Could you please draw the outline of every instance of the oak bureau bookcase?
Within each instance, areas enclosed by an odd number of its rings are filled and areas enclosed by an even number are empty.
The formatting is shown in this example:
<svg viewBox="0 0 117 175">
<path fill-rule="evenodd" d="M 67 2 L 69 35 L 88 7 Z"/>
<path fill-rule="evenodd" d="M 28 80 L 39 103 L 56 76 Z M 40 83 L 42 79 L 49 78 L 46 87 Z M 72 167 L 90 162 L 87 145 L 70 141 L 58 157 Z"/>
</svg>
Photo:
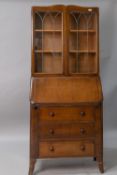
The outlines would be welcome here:
<svg viewBox="0 0 117 175">
<path fill-rule="evenodd" d="M 32 70 L 31 83 L 30 106 L 30 162 L 29 175 L 33 174 L 36 159 L 41 158 L 75 157 L 92 157 L 98 164 L 100 172 L 104 173 L 103 166 L 103 106 L 102 108 L 103 98 L 99 70 L 99 9 L 96 7 L 82 7 L 70 5 L 71 6 L 57 5 L 52 5 L 54 6 L 32 7 Z"/>
</svg>

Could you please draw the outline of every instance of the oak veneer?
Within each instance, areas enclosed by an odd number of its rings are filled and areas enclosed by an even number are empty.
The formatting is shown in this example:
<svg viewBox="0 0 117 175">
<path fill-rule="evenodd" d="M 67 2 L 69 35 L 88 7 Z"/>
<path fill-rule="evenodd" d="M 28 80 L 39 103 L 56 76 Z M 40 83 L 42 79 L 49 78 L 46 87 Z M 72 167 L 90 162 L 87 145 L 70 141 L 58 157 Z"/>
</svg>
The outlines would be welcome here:
<svg viewBox="0 0 117 175">
<path fill-rule="evenodd" d="M 38 116 L 40 121 L 44 122 L 45 121 L 72 121 L 70 120 L 77 122 L 78 120 L 78 122 L 82 121 L 87 122 L 85 121 L 94 122 L 95 120 L 95 107 L 92 107 L 92 105 L 76 105 L 76 106 L 72 104 L 72 106 L 70 105 L 69 107 L 64 104 L 64 108 L 63 105 L 61 109 L 61 106 L 54 106 L 53 108 L 53 106 L 41 107 L 40 108 L 38 111 Z"/>
<path fill-rule="evenodd" d="M 65 104 L 72 103 L 93 102 L 97 103 L 101 101 L 102 99 L 102 95 L 100 81 L 99 77 L 95 76 L 88 76 L 81 77 L 83 76 L 77 77 L 68 77 L 63 76 L 65 77 L 48 77 L 32 78 L 31 84 L 32 88 L 31 93 L 31 100 L 33 104 L 33 102 L 42 104 L 43 103 L 67 103 Z"/>
<path fill-rule="evenodd" d="M 50 124 L 47 122 L 40 122 L 39 127 L 39 136 L 40 140 L 46 139 L 50 138 L 53 139 L 55 138 L 59 140 L 59 138 L 67 138 L 69 141 L 69 138 L 78 137 L 80 138 L 85 137 L 95 137 L 96 135 L 95 131 L 95 127 L 94 123 L 85 123 L 71 122 L 69 121 L 60 123 L 57 121 L 55 122 L 51 122 L 51 124 Z"/>
<path fill-rule="evenodd" d="M 96 7 L 83 7 L 75 6 L 53 5 L 55 6 L 39 7 L 32 7 L 32 60 L 31 75 L 30 108 L 30 162 L 29 175 L 33 174 L 36 159 L 41 158 L 73 157 L 92 157 L 98 164 L 101 173 L 104 173 L 103 164 L 103 99 L 101 83 L 99 72 L 99 9 Z"/>
<path fill-rule="evenodd" d="M 42 157 L 46 158 L 50 157 L 48 158 L 55 157 L 70 157 L 74 156 L 72 157 L 82 156 L 80 157 L 89 156 L 93 156 L 94 154 L 94 143 L 89 141 L 86 142 L 82 141 L 71 141 L 71 142 L 65 141 L 61 141 L 57 142 L 57 141 L 52 142 L 54 141 L 50 141 L 48 142 L 40 142 L 39 145 L 39 156 Z"/>
</svg>

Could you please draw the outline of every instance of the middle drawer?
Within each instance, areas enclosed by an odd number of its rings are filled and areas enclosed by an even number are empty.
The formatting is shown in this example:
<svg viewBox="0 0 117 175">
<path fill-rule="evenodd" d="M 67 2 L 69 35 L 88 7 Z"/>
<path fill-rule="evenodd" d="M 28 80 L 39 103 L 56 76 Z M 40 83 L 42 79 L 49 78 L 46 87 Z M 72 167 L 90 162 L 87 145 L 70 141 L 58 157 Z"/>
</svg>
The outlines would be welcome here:
<svg viewBox="0 0 117 175">
<path fill-rule="evenodd" d="M 87 106 L 81 105 L 83 106 L 71 107 L 41 107 L 38 112 L 40 122 L 41 121 L 80 121 L 84 122 L 86 121 L 91 122 L 95 121 L 95 108 L 91 106 Z"/>
<path fill-rule="evenodd" d="M 49 123 L 41 122 L 39 125 L 39 138 L 58 138 L 56 137 L 62 138 L 79 137 L 91 137 L 95 136 L 95 127 L 94 123 L 85 123 L 69 122 L 64 123 L 66 122 L 59 123 L 53 122 L 52 121 L 49 125 Z"/>
</svg>

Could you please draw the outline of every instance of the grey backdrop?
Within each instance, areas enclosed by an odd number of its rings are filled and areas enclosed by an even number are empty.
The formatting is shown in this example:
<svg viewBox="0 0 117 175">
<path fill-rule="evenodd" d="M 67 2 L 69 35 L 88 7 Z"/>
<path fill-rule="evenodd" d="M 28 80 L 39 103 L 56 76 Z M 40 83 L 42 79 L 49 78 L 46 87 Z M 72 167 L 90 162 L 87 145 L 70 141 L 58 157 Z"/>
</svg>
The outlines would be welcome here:
<svg viewBox="0 0 117 175">
<path fill-rule="evenodd" d="M 29 139 L 29 92 L 30 78 L 31 56 L 31 6 L 36 5 L 63 4 L 73 4 L 89 6 L 99 6 L 100 10 L 100 65 L 101 77 L 103 86 L 104 98 L 104 141 L 105 147 L 112 146 L 117 147 L 117 82 L 117 0 L 52 0 L 14 0 L 0 0 L 0 141 L 8 141 L 16 140 L 18 141 L 23 140 L 27 142 Z"/>
</svg>

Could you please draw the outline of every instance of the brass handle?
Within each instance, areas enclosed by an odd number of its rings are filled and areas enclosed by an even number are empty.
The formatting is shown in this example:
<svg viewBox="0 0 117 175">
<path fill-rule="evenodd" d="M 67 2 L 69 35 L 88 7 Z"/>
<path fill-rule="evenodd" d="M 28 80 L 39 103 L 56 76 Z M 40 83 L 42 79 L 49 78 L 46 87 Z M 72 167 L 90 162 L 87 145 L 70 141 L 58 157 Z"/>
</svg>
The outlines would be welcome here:
<svg viewBox="0 0 117 175">
<path fill-rule="evenodd" d="M 51 130 L 50 128 L 49 133 L 53 135 L 54 134 L 54 130 L 52 128 Z"/>
<path fill-rule="evenodd" d="M 87 114 L 85 112 L 81 111 L 80 114 L 80 116 L 85 116 Z"/>
<path fill-rule="evenodd" d="M 52 146 L 48 149 L 52 152 L 54 152 L 55 148 L 54 150 L 54 146 Z"/>
<path fill-rule="evenodd" d="M 81 127 L 80 132 L 81 134 L 85 134 L 86 132 L 86 130 L 82 128 Z"/>
<path fill-rule="evenodd" d="M 55 113 L 54 112 L 50 112 L 49 115 L 49 116 L 54 117 L 55 115 Z"/>
<path fill-rule="evenodd" d="M 85 145 L 81 145 L 80 148 L 81 151 L 85 151 L 86 147 L 85 149 Z"/>
</svg>

